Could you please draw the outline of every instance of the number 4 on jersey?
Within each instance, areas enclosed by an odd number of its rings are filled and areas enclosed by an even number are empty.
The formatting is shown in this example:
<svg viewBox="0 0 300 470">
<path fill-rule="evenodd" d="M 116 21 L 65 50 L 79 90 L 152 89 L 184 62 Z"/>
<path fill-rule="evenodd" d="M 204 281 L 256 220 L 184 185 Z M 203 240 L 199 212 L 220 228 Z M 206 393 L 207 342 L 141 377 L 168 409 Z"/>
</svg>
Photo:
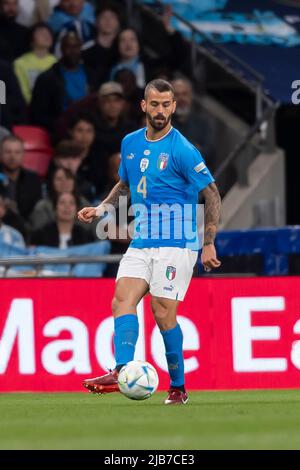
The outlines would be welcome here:
<svg viewBox="0 0 300 470">
<path fill-rule="evenodd" d="M 138 184 L 137 188 L 137 192 L 142 194 L 144 199 L 145 198 L 147 197 L 147 191 L 146 176 L 142 176 L 142 177 Z"/>
</svg>

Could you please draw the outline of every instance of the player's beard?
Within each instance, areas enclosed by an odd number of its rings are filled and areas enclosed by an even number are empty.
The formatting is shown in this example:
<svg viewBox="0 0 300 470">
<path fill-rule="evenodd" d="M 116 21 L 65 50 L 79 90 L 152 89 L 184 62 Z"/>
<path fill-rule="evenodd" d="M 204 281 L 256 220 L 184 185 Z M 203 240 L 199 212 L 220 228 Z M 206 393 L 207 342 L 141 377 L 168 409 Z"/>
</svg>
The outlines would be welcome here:
<svg viewBox="0 0 300 470">
<path fill-rule="evenodd" d="M 172 114 L 171 114 L 166 118 L 162 115 L 158 115 L 153 118 L 149 113 L 146 113 L 147 120 L 151 127 L 156 130 L 159 131 L 163 130 L 170 122 L 172 118 Z M 159 121 L 155 120 L 159 117 L 161 120 Z"/>
</svg>

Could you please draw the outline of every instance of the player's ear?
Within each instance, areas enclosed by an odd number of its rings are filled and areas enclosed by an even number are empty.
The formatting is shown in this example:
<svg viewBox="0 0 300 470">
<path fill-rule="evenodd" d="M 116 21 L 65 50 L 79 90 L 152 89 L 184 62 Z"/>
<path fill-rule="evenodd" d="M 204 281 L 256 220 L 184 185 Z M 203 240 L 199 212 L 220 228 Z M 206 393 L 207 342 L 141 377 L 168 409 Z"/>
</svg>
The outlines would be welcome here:
<svg viewBox="0 0 300 470">
<path fill-rule="evenodd" d="M 172 114 L 174 114 L 175 113 L 177 104 L 175 100 L 173 101 L 173 105 Z"/>
<path fill-rule="evenodd" d="M 145 100 L 142 100 L 141 103 L 141 108 L 143 112 L 146 112 L 146 104 Z"/>
</svg>

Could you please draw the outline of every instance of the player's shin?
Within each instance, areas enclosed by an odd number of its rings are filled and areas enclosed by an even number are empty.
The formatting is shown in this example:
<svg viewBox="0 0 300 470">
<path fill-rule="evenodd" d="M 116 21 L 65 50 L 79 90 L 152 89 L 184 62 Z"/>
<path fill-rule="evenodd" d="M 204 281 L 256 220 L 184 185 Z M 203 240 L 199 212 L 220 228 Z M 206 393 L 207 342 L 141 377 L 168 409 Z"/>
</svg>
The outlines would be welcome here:
<svg viewBox="0 0 300 470">
<path fill-rule="evenodd" d="M 115 318 L 114 325 L 115 329 L 114 344 L 116 363 L 117 370 L 119 370 L 121 367 L 134 359 L 135 348 L 138 337 L 139 331 L 139 326 L 138 322 L 137 315 L 133 314 L 127 314 L 119 317 Z"/>
<path fill-rule="evenodd" d="M 184 372 L 183 349 L 183 336 L 182 331 L 178 323 L 175 328 L 165 331 L 161 331 L 164 342 L 169 373 L 171 380 L 171 388 L 178 388 L 184 392 Z"/>
</svg>

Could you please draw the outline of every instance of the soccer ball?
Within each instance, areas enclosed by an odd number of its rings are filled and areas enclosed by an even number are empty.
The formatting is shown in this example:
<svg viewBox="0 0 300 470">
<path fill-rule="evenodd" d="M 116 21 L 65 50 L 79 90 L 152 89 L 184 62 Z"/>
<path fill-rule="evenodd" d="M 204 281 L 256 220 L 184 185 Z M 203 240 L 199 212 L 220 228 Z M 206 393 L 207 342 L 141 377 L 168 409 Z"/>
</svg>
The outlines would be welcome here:
<svg viewBox="0 0 300 470">
<path fill-rule="evenodd" d="M 123 366 L 118 375 L 118 383 L 120 391 L 127 397 L 134 400 L 143 400 L 149 398 L 157 389 L 159 382 L 158 375 L 154 367 L 150 363 L 142 361 L 131 361 L 124 366 Z"/>
</svg>

